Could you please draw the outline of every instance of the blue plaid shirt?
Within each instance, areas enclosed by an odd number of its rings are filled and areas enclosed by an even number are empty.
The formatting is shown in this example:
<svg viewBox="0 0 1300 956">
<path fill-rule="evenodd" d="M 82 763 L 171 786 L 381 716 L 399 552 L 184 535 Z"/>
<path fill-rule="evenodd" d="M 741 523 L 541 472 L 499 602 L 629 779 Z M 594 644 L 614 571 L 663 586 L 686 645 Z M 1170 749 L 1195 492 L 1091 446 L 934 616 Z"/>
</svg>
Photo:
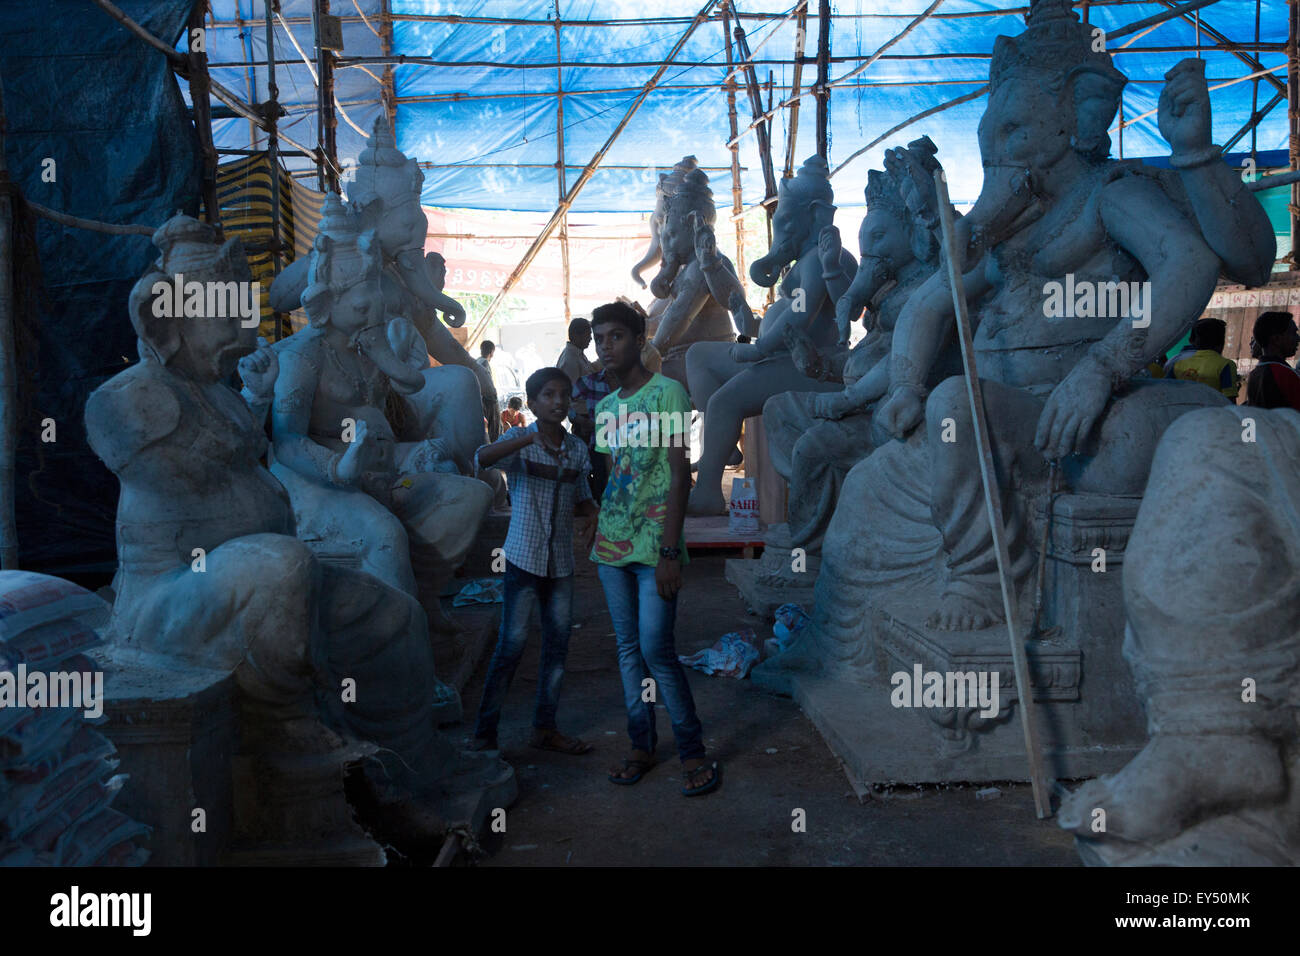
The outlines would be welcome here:
<svg viewBox="0 0 1300 956">
<path fill-rule="evenodd" d="M 573 542 L 575 505 L 593 498 L 587 480 L 591 465 L 588 450 L 580 439 L 566 431 L 559 452 L 553 451 L 540 439 L 493 464 L 507 474 L 512 507 L 509 528 L 503 552 L 509 562 L 534 575 L 555 578 L 574 574 Z M 497 441 L 508 441 L 539 430 L 535 422 L 529 426 L 509 428 Z"/>
</svg>

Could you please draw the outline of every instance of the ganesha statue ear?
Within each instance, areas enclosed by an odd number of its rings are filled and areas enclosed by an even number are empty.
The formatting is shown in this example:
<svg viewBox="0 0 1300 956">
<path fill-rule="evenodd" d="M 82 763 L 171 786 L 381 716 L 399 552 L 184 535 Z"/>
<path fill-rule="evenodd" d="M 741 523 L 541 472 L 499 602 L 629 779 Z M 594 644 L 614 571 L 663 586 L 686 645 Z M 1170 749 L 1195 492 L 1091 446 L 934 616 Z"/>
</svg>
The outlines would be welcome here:
<svg viewBox="0 0 1300 956">
<path fill-rule="evenodd" d="M 837 207 L 833 204 L 819 199 L 810 200 L 809 207 L 811 214 L 811 226 L 809 232 L 810 239 L 815 240 L 820 236 L 822 229 L 833 224 L 834 215 Z"/>
<path fill-rule="evenodd" d="M 1067 86 L 1071 93 L 1075 122 L 1075 132 L 1071 139 L 1072 147 L 1087 158 L 1097 161 L 1103 160 L 1109 155 L 1111 144 L 1108 132 L 1117 114 L 1124 83 L 1123 75 L 1105 75 L 1089 67 L 1075 69 L 1067 78 Z"/>
<path fill-rule="evenodd" d="M 141 355 L 149 354 L 165 366 L 180 349 L 182 342 L 180 333 L 181 319 L 168 315 L 160 316 L 155 314 L 155 295 L 153 291 L 155 283 L 161 282 L 167 285 L 169 296 L 172 279 L 160 271 L 154 270 L 141 277 L 132 288 L 129 300 L 129 314 L 132 326 L 140 342 Z"/>
</svg>

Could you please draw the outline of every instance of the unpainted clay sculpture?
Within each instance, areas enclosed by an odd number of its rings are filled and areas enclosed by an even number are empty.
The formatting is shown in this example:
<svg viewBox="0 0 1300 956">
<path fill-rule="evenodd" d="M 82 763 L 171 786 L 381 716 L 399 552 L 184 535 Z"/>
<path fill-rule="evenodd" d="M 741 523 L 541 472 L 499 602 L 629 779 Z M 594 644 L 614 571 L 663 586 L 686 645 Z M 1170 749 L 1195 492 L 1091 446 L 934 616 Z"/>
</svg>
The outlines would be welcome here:
<svg viewBox="0 0 1300 956">
<path fill-rule="evenodd" d="M 1127 626 L 1124 649 L 1146 712 L 1150 741 L 1122 771 L 1085 783 L 1062 803 L 1058 824 L 1078 834 L 1076 844 L 1086 863 L 1117 865 L 1297 865 L 1300 861 L 1300 740 L 1295 715 L 1300 702 L 1300 482 L 1294 466 L 1300 459 L 1300 417 L 1288 410 L 1228 407 L 1191 412 L 1170 426 L 1159 445 L 1124 563 L 1123 586 Z M 1187 546 L 1187 515 L 1197 515 L 1199 538 L 1212 546 Z"/>
<path fill-rule="evenodd" d="M 267 448 L 263 428 L 277 370 L 274 352 L 256 349 L 256 331 L 224 316 L 158 317 L 153 307 L 153 285 L 182 272 L 189 281 L 222 283 L 252 280 L 239 240 L 220 243 L 214 227 L 179 215 L 162 226 L 153 237 L 163 256 L 134 286 L 129 306 L 142 360 L 95 390 L 87 403 L 86 424 L 91 446 L 122 482 L 117 524 L 119 560 L 109 638 L 118 664 L 136 655 L 234 675 L 239 694 L 241 740 L 252 753 L 333 753 L 340 745 L 338 734 L 379 745 L 379 767 L 369 763 L 366 778 L 375 799 L 397 827 L 427 837 L 441 825 L 435 807 L 447 790 L 461 784 L 487 788 L 505 801 L 514 798 L 513 773 L 499 761 L 458 754 L 437 730 L 437 702 L 449 695 L 436 678 L 427 622 L 418 601 L 373 576 L 321 561 L 294 534 L 293 512 L 284 489 L 259 460 Z M 225 384 L 239 363 L 245 386 L 244 397 Z M 344 679 L 354 682 L 355 695 L 340 694 Z"/>
<path fill-rule="evenodd" d="M 1191 59 L 1175 66 L 1161 101 L 1160 127 L 1174 148 L 1171 172 L 1108 158 L 1110 128 L 1124 80 L 1064 0 L 1039 0 L 1032 5 L 1023 35 L 998 38 L 992 62 L 989 105 L 978 129 L 986 179 L 978 201 L 956 230 L 966 263 L 965 290 L 972 312 L 975 350 L 1016 587 L 1024 583 L 1036 562 L 1029 526 L 1034 501 L 1045 495 L 1050 461 L 1060 461 L 1063 481 L 1074 492 L 1137 497 L 1145 485 L 1154 445 L 1169 422 L 1189 409 L 1221 402 L 1210 389 L 1182 389 L 1181 383 L 1133 379 L 1148 358 L 1177 339 L 1202 312 L 1221 271 L 1250 285 L 1265 282 L 1275 253 L 1271 229 L 1260 205 L 1211 145 L 1204 66 Z M 953 298 L 943 270 L 912 295 L 893 335 L 888 398 L 874 415 L 897 438 L 851 470 L 825 539 L 814 624 L 805 632 L 819 659 L 846 662 L 870 657 L 871 640 L 862 624 L 866 607 L 908 594 L 908 608 L 935 607 L 921 626 L 935 632 L 985 629 L 1003 619 L 998 575 L 965 381 L 953 376 L 931 391 L 925 383 L 954 326 Z M 1065 310 L 1053 307 L 1052 283 L 1096 293 Z M 939 592 L 921 603 L 914 596 Z"/>
<path fill-rule="evenodd" d="M 424 253 L 428 223 L 420 203 L 423 175 L 416 161 L 397 150 L 392 130 L 383 116 L 377 118 L 366 149 L 360 154 L 354 181 L 348 186 L 348 207 L 359 216 L 363 229 L 373 231 L 383 256 L 382 295 L 387 317 L 402 316 L 414 324 L 437 367 L 429 369 L 427 356 L 421 364 L 424 385 L 418 391 L 402 395 L 397 404 L 401 411 L 393 422 L 402 441 L 437 438 L 462 474 L 472 474 L 474 453 L 485 439 L 483 424 L 485 410 L 497 401 L 490 372 L 479 365 L 447 329 L 462 327 L 466 317 L 465 308 L 442 292 L 447 267 L 440 253 Z M 282 271 L 271 287 L 271 302 L 276 311 L 298 310 L 308 283 L 309 258 L 301 257 Z"/>
<path fill-rule="evenodd" d="M 823 362 L 824 369 L 805 368 L 805 373 L 820 371 L 825 380 L 841 379 L 846 387 L 836 392 L 791 391 L 771 397 L 764 405 L 763 418 L 773 465 L 789 484 L 787 525 L 770 528 L 765 558 L 771 555 L 761 582 L 767 586 L 805 586 L 815 580 L 822 540 L 847 472 L 888 436 L 873 427 L 872 410 L 888 389 L 890 345 L 899 314 L 910 296 L 939 266 L 937 195 L 932 174 L 939 168 L 934 145 L 926 136 L 905 148 L 886 152 L 886 171 L 870 170 L 865 195 L 868 210 L 858 233 L 861 262 L 851 285 L 836 305 L 842 339 L 847 339 L 848 323 L 868 308 L 872 328 L 851 352 L 843 349 Z M 937 363 L 932 385 L 961 367 L 951 360 Z M 791 548 L 802 548 L 809 564 L 800 570 L 792 570 Z"/>
<path fill-rule="evenodd" d="M 835 319 L 835 303 L 848 288 L 857 267 L 852 255 L 842 248 L 832 222 L 835 210 L 826 161 L 818 155 L 806 160 L 794 178 L 781 180 L 772 224 L 773 240 L 768 254 L 752 263 L 749 274 L 757 284 L 768 287 L 777 283 L 785 266 L 791 267 L 780 284 L 779 297 L 764 313 L 756 342 L 745 343 L 700 342 L 691 347 L 686 358 L 693 404 L 704 414 L 704 430 L 696 483 L 687 506 L 691 514 L 721 514 L 727 510 L 721 487 L 723 470 L 739 439 L 744 419 L 761 413 L 766 399 L 789 390 L 835 391 L 837 384 L 808 379 L 797 367 L 787 339 L 787 328 L 801 332 L 816 350 L 834 346 L 840 337 Z M 739 328 L 749 326 L 748 307 L 738 294 L 728 303 Z M 714 247 L 711 235 L 696 240 L 703 257 Z"/>
<path fill-rule="evenodd" d="M 420 599 L 436 628 L 448 628 L 439 600 L 440 589 L 466 555 L 491 504 L 492 492 L 488 483 L 460 474 L 438 439 L 399 441 L 384 414 L 390 387 L 410 395 L 425 386 L 418 356 L 424 347 L 411 324 L 403 318 L 388 318 L 380 285 L 383 262 L 378 238 L 330 193 L 310 259 L 308 286 L 301 297 L 311 326 L 276 344 L 280 367 L 272 416 L 274 472 L 291 494 L 299 535 L 321 553 L 355 556 L 360 567 L 391 586 Z"/>
<path fill-rule="evenodd" d="M 734 343 L 736 331 L 752 335 L 753 329 L 743 325 L 733 328 L 728 304 L 734 295 L 744 296 L 743 287 L 730 260 L 716 251 L 711 228 L 717 217 L 706 173 L 693 167 L 683 170 L 677 183 L 672 182 L 687 161 L 683 160 L 669 177 L 661 181 L 662 208 L 656 250 L 663 265 L 649 285 L 655 297 L 647 316 L 647 336 L 662 360 L 662 373 L 689 387 L 685 357 L 690 347 L 697 342 Z M 750 317 L 747 310 L 736 315 L 740 323 Z"/>
</svg>

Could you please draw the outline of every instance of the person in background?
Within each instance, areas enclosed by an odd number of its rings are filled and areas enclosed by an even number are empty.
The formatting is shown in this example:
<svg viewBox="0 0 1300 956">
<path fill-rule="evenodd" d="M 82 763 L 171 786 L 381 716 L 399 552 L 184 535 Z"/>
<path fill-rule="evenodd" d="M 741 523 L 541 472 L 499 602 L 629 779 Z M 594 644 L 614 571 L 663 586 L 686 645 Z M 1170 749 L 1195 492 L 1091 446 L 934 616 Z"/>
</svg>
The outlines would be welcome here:
<svg viewBox="0 0 1300 956">
<path fill-rule="evenodd" d="M 484 397 L 483 404 L 485 425 L 489 441 L 494 441 L 501 435 L 501 425 L 498 419 L 497 406 L 495 402 L 490 402 Z M 496 349 L 495 344 L 489 340 L 484 340 L 480 345 L 480 357 L 475 361 L 492 376 L 492 372 L 490 364 Z"/>
<path fill-rule="evenodd" d="M 597 404 L 614 389 L 618 387 L 618 380 L 610 369 L 603 369 L 582 376 L 574 383 L 569 417 L 573 425 L 573 433 L 586 442 L 588 447 L 592 470 L 589 478 L 593 495 L 597 501 L 601 500 L 608 475 L 606 456 L 596 453 L 595 448 L 596 431 L 594 417 Z"/>
<path fill-rule="evenodd" d="M 603 496 L 592 554 L 614 626 L 632 753 L 607 778 L 615 784 L 636 784 L 653 765 L 656 745 L 655 705 L 661 701 L 668 711 L 685 780 L 682 794 L 695 797 L 715 790 L 722 779 L 719 763 L 707 759 L 702 729 L 686 674 L 675 649 L 674 630 L 677 594 L 682 585 L 682 565 L 688 558 L 682 545 L 682 531 L 690 483 L 688 450 L 691 404 L 685 389 L 676 381 L 649 371 L 640 361 L 645 339 L 645 317 L 624 303 L 602 305 L 593 312 L 593 329 L 599 356 L 621 385 L 599 402 L 595 413 L 596 451 L 611 456 L 610 478 Z"/>
<path fill-rule="evenodd" d="M 1149 362 L 1145 369 L 1149 376 L 1154 379 L 1160 379 L 1164 377 L 1164 370 L 1169 358 L 1167 351 L 1157 356 Z"/>
<path fill-rule="evenodd" d="M 1251 355 L 1260 361 L 1247 377 L 1247 405 L 1264 408 L 1289 408 L 1300 411 L 1300 375 L 1286 360 L 1295 356 L 1300 345 L 1300 333 L 1290 312 L 1270 311 L 1260 315 L 1254 324 L 1251 345 Z"/>
<path fill-rule="evenodd" d="M 593 542 L 597 509 L 587 483 L 588 453 L 585 444 L 562 428 L 569 406 L 571 385 L 563 372 L 551 366 L 532 373 L 525 384 L 529 407 L 537 419 L 531 426 L 510 428 L 498 441 L 480 447 L 476 456 L 479 468 L 497 467 L 509 475 L 512 511 L 505 545 L 504 603 L 497 646 L 490 664 L 477 719 L 473 749 L 498 750 L 497 733 L 502 705 L 526 644 L 534 605 L 539 608 L 542 641 L 531 747 L 576 755 L 590 752 L 591 745 L 556 730 L 556 716 L 572 622 L 575 513 L 582 519 L 579 529 L 585 549 Z"/>
<path fill-rule="evenodd" d="M 568 328 L 568 339 L 556 362 L 556 366 L 565 372 L 571 383 L 576 383 L 579 378 L 592 373 L 596 369 L 585 355 L 585 349 L 590 345 L 592 338 L 592 327 L 586 319 L 579 318 L 571 321 Z"/>
<path fill-rule="evenodd" d="M 1166 363 L 1163 377 L 1197 382 L 1216 389 L 1225 396 L 1235 401 L 1240 388 L 1241 380 L 1235 363 L 1222 355 L 1226 339 L 1226 323 L 1220 319 L 1208 318 L 1197 321 L 1192 329 L 1187 348 Z"/>
<path fill-rule="evenodd" d="M 523 401 L 518 395 L 508 399 L 508 407 L 501 414 L 502 425 L 507 428 L 523 427 L 525 423 L 525 418 L 522 411 Z"/>
</svg>

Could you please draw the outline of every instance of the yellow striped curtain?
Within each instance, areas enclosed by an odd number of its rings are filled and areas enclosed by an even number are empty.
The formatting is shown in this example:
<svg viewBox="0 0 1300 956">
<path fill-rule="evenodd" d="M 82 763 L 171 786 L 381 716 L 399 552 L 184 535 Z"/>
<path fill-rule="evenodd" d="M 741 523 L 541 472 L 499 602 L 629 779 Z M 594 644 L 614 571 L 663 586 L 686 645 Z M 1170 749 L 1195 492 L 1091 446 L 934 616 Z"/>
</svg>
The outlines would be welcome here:
<svg viewBox="0 0 1300 956">
<path fill-rule="evenodd" d="M 269 291 L 275 272 L 271 253 L 268 248 L 272 233 L 270 164 L 267 154 L 261 153 L 220 165 L 217 172 L 217 193 L 221 222 L 227 235 L 240 237 L 248 248 L 247 257 L 254 279 L 261 283 L 261 320 L 258 332 L 270 341 L 276 340 L 277 332 L 269 303 Z M 285 169 L 279 168 L 280 232 L 281 240 L 287 248 L 282 265 L 309 253 L 318 229 L 324 195 L 294 180 Z"/>
</svg>

